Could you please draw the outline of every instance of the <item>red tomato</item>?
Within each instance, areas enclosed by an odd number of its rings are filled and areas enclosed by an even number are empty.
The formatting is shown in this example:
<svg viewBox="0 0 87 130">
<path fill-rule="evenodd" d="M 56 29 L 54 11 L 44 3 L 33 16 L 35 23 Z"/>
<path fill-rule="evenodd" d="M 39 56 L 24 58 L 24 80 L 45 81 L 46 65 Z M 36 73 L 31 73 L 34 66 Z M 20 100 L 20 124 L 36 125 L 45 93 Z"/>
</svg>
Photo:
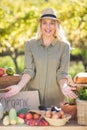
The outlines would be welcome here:
<svg viewBox="0 0 87 130">
<path fill-rule="evenodd" d="M 23 119 L 25 118 L 25 114 L 24 113 L 20 113 L 18 116 Z"/>
<path fill-rule="evenodd" d="M 5 73 L 5 69 L 4 68 L 0 68 L 0 76 L 3 76 Z"/>
<path fill-rule="evenodd" d="M 26 119 L 28 120 L 33 118 L 33 115 L 30 113 L 26 113 L 25 118 Z"/>
</svg>

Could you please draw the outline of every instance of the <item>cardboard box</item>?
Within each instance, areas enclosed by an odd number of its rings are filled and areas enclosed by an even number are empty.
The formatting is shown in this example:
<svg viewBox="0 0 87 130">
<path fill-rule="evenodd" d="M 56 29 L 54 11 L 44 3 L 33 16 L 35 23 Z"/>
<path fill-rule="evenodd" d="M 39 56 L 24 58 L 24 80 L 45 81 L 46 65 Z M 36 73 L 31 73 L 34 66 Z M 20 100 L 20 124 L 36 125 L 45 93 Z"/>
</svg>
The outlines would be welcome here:
<svg viewBox="0 0 87 130">
<path fill-rule="evenodd" d="M 2 97 L 2 93 L 0 93 L 0 102 L 1 102 L 3 106 L 5 111 L 9 111 L 11 107 L 12 109 L 12 107 L 15 108 L 17 111 L 23 108 L 36 109 L 38 109 L 38 107 L 40 104 L 38 91 L 23 91 L 21 92 L 20 92 L 16 95 L 6 99 Z"/>
</svg>

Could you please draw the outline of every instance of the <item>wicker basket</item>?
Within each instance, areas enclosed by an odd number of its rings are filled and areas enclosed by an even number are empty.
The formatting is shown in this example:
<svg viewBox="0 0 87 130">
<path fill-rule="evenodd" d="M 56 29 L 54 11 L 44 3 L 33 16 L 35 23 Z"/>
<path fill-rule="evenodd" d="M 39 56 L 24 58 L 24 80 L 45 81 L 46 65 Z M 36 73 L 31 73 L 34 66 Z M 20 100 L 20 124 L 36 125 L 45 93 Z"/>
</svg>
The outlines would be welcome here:
<svg viewBox="0 0 87 130">
<path fill-rule="evenodd" d="M 76 101 L 77 103 L 77 118 L 78 124 L 83 125 L 87 125 L 87 101 L 77 99 Z"/>
<path fill-rule="evenodd" d="M 7 88 L 8 86 L 16 84 L 21 80 L 21 76 L 17 74 L 13 76 L 9 76 L 11 75 L 7 76 L 9 75 L 4 76 L 0 77 L 0 92 Z"/>
<path fill-rule="evenodd" d="M 48 118 L 45 116 L 44 117 L 47 122 L 48 120 L 48 123 L 52 126 L 63 126 L 68 122 L 71 117 L 71 116 L 72 115 L 68 114 L 67 113 L 66 118 L 62 118 L 58 119 Z"/>
</svg>

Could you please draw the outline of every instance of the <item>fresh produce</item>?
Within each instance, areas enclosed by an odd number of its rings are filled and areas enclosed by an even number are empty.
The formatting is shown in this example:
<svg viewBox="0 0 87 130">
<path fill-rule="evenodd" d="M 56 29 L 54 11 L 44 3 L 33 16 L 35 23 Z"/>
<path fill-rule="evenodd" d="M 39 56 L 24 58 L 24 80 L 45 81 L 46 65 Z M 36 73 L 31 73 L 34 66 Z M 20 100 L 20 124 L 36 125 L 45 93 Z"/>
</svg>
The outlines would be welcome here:
<svg viewBox="0 0 87 130">
<path fill-rule="evenodd" d="M 49 110 L 47 110 L 45 114 L 46 117 L 51 118 L 52 114 L 53 113 Z"/>
<path fill-rule="evenodd" d="M 48 126 L 50 124 L 43 118 L 39 119 L 34 119 L 26 120 L 25 123 L 30 126 Z"/>
<path fill-rule="evenodd" d="M 32 113 L 28 112 L 25 116 L 25 120 L 26 119 L 28 120 L 33 119 L 33 117 Z"/>
<path fill-rule="evenodd" d="M 41 116 L 39 113 L 30 111 L 27 113 L 26 114 L 25 119 L 25 123 L 30 126 L 48 126 L 50 124 L 42 117 Z"/>
<path fill-rule="evenodd" d="M 46 111 L 45 115 L 47 118 L 51 118 L 56 119 L 65 118 L 66 116 L 65 112 L 61 110 L 59 112 L 55 111 L 51 111 L 49 110 L 47 111 Z"/>
<path fill-rule="evenodd" d="M 51 118 L 56 119 L 62 118 L 62 116 L 60 112 L 54 112 L 56 113 L 52 113 Z"/>
<path fill-rule="evenodd" d="M 8 115 L 9 112 L 8 111 L 4 111 L 3 114 L 2 120 L 6 115 Z"/>
<path fill-rule="evenodd" d="M 17 113 L 18 117 L 23 118 L 21 119 L 25 119 L 26 112 L 27 114 L 29 110 L 28 108 L 24 108 L 20 109 Z"/>
<path fill-rule="evenodd" d="M 5 69 L 4 68 L 0 68 L 0 76 L 3 76 L 5 73 Z"/>
<path fill-rule="evenodd" d="M 17 117 L 17 113 L 15 109 L 13 108 L 12 108 L 8 111 L 10 112 L 6 112 L 3 117 L 2 122 L 4 126 L 11 125 L 16 125 L 14 124 L 20 125 L 25 123 L 24 119 L 18 116 Z"/>
<path fill-rule="evenodd" d="M 24 113 L 20 113 L 19 115 L 18 113 L 18 117 L 23 118 L 21 119 L 25 119 L 25 114 Z"/>
<path fill-rule="evenodd" d="M 48 120 L 47 122 L 43 117 L 41 121 L 43 123 L 39 125 L 43 126 L 49 126 Z"/>
<path fill-rule="evenodd" d="M 13 67 L 10 67 L 6 68 L 6 73 L 9 75 L 14 75 L 15 73 L 15 71 Z"/>
<path fill-rule="evenodd" d="M 18 125 L 24 124 L 24 119 L 23 119 L 19 117 L 17 117 L 17 122 L 15 123 L 20 124 Z"/>
<path fill-rule="evenodd" d="M 4 113 L 4 109 L 2 104 L 0 102 L 0 119 L 2 119 Z"/>
<path fill-rule="evenodd" d="M 27 108 L 24 108 L 20 109 L 17 113 L 17 115 L 21 114 L 25 114 L 30 110 Z"/>
<path fill-rule="evenodd" d="M 40 115 L 36 113 L 34 114 L 33 115 L 33 119 L 39 119 L 40 117 Z"/>
<path fill-rule="evenodd" d="M 44 119 L 45 118 L 41 116 L 41 114 L 35 111 L 29 111 L 28 109 L 27 113 L 21 113 L 19 112 L 23 112 L 25 111 L 22 111 L 26 109 L 22 109 L 18 111 L 18 114 L 15 108 L 11 108 L 8 112 L 7 111 L 3 117 L 2 122 L 4 126 L 11 125 L 21 125 L 25 123 L 26 124 L 30 126 L 47 126 L 50 124 Z"/>
<path fill-rule="evenodd" d="M 10 124 L 9 116 L 7 114 L 3 119 L 2 123 L 4 123 L 2 124 L 6 126 Z"/>
<path fill-rule="evenodd" d="M 68 104 L 71 105 L 75 105 L 76 103 L 75 99 L 70 97 L 68 97 Z"/>
<path fill-rule="evenodd" d="M 78 98 L 81 100 L 87 100 L 87 87 L 83 87 L 83 89 L 82 87 L 78 93 Z"/>
<path fill-rule="evenodd" d="M 9 116 L 10 124 L 15 125 L 17 122 L 17 113 L 15 109 L 13 108 L 11 108 L 9 112 Z"/>
</svg>

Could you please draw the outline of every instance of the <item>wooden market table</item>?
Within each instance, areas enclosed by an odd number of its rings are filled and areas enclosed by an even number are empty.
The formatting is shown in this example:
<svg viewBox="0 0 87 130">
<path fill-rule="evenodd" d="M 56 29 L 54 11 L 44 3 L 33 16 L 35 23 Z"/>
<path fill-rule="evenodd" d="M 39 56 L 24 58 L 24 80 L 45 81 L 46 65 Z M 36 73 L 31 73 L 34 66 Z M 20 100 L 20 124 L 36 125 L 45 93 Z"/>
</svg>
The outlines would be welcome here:
<svg viewBox="0 0 87 130">
<path fill-rule="evenodd" d="M 15 125 L 3 126 L 0 120 L 0 130 L 87 130 L 87 126 L 78 125 L 76 119 L 75 121 L 73 120 L 69 120 L 68 124 L 67 122 L 66 125 L 62 126 L 30 126 L 23 124 L 25 125 Z M 30 93 L 29 95 L 27 94 L 25 95 L 28 95 L 29 98 Z M 78 85 L 76 84 L 76 86 L 80 86 Z"/>
<path fill-rule="evenodd" d="M 0 125 L 0 130 L 68 130 L 66 129 L 73 130 L 87 130 L 87 126 L 84 126 L 78 125 L 76 121 L 70 121 L 64 126 L 35 126 L 21 125 L 17 125 L 11 126 L 13 125 L 6 126 Z"/>
</svg>

